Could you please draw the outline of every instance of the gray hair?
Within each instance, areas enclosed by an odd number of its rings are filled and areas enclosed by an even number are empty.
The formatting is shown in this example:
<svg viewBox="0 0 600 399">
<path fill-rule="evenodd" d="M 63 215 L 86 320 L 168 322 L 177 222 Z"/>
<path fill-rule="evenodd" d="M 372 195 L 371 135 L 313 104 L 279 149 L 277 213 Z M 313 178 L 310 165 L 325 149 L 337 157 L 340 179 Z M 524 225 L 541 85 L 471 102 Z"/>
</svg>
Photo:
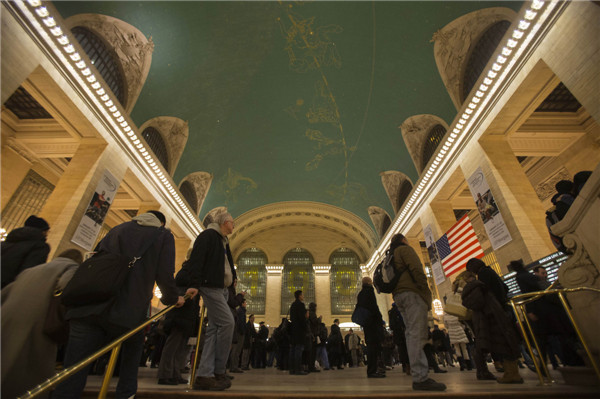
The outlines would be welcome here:
<svg viewBox="0 0 600 399">
<path fill-rule="evenodd" d="M 216 224 L 222 225 L 228 220 L 233 220 L 233 219 L 232 215 L 228 212 L 221 212 L 214 216 L 213 223 L 218 223 Z"/>
</svg>

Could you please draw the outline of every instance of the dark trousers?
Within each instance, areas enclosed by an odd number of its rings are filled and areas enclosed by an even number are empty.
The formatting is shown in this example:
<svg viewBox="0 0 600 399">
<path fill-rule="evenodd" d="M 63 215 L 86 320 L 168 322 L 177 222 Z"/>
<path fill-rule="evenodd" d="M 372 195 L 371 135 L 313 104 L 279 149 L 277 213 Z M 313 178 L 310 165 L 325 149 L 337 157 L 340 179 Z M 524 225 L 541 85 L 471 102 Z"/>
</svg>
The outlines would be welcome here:
<svg viewBox="0 0 600 399">
<path fill-rule="evenodd" d="M 369 326 L 364 329 L 365 339 L 367 347 L 367 373 L 368 375 L 376 373 L 378 368 L 378 362 L 380 354 L 382 350 L 381 341 L 376 327 Z"/>
<path fill-rule="evenodd" d="M 292 346 L 290 354 L 290 372 L 297 372 L 302 371 L 302 354 L 304 350 L 304 345 L 298 345 L 296 344 Z"/>
<path fill-rule="evenodd" d="M 70 367 L 129 330 L 122 328 L 108 328 L 103 322 L 73 319 L 70 322 L 70 333 L 64 361 L 65 368 Z M 137 378 L 139 362 L 143 349 L 143 333 L 140 332 L 121 344 L 121 362 L 119 372 L 119 379 L 116 390 L 116 399 L 128 399 L 137 392 Z M 77 399 L 81 397 L 91 365 L 80 371 L 58 386 L 52 395 L 52 399 Z"/>
<path fill-rule="evenodd" d="M 187 360 L 187 356 L 189 352 L 187 347 L 188 335 L 183 330 L 176 326 L 174 326 L 171 330 L 164 346 L 161 361 L 159 364 L 158 377 L 160 379 L 165 379 L 172 378 L 178 380 L 182 378 L 180 370 L 184 367 Z"/>
</svg>

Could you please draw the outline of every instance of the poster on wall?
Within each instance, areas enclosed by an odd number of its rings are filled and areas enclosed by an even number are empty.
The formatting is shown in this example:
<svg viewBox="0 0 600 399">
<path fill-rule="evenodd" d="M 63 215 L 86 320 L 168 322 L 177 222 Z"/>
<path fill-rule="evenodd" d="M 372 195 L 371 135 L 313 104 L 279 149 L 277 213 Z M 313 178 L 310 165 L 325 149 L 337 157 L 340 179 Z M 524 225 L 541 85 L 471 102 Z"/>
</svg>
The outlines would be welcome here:
<svg viewBox="0 0 600 399">
<path fill-rule="evenodd" d="M 468 180 L 469 188 L 477 206 L 478 211 L 484 224 L 486 232 L 494 250 L 496 250 L 512 240 L 511 236 L 499 210 L 498 206 L 480 167 L 475 172 Z"/>
<path fill-rule="evenodd" d="M 436 242 L 431 225 L 427 225 L 424 230 L 424 235 L 430 261 L 431 265 L 432 272 L 436 286 L 445 281 L 445 277 L 440 257 L 437 250 L 435 243 Z"/>
<path fill-rule="evenodd" d="M 106 169 L 103 175 L 99 182 L 82 218 L 77 229 L 74 234 L 71 240 L 74 243 L 89 251 L 92 249 L 110 206 L 116 194 L 120 182 Z"/>
</svg>

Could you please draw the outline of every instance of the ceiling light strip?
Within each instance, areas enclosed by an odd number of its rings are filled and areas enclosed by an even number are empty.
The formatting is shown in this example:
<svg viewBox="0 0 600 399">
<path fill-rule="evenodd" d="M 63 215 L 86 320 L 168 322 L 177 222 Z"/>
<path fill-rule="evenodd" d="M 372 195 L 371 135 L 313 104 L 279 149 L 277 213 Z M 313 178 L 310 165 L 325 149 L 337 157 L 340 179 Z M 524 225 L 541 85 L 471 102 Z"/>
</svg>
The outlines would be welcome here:
<svg viewBox="0 0 600 399">
<path fill-rule="evenodd" d="M 202 231 L 202 227 L 170 183 L 146 149 L 141 143 L 125 117 L 118 109 L 100 83 L 93 74 L 90 68 L 78 53 L 68 37 L 57 24 L 46 7 L 38 0 L 26 0 L 36 14 L 32 13 L 23 1 L 14 2 L 24 14 L 36 31 L 50 47 L 71 75 L 108 121 L 120 139 L 121 143 L 128 147 L 148 173 L 154 177 L 159 186 L 165 190 L 167 195 L 183 212 L 188 217 L 183 217 L 196 229 L 191 229 L 197 234 Z M 55 39 L 58 45 L 54 44 Z"/>
<path fill-rule="evenodd" d="M 406 226 L 410 217 L 417 212 L 417 206 L 423 204 L 425 193 L 432 188 L 432 184 L 451 158 L 471 131 L 483 111 L 514 66 L 534 38 L 542 24 L 548 17 L 557 4 L 558 0 L 546 1 L 534 0 L 525 11 L 524 15 L 505 44 L 499 51 L 494 62 L 486 74 L 482 74 L 482 82 L 471 99 L 465 102 L 466 107 L 458 119 L 451 128 L 445 143 L 430 163 L 428 169 L 422 176 L 418 185 L 414 187 L 412 195 L 365 266 L 366 270 L 371 271 L 379 260 L 384 256 L 392 236 Z M 529 31 L 533 22 L 533 28 Z"/>
</svg>

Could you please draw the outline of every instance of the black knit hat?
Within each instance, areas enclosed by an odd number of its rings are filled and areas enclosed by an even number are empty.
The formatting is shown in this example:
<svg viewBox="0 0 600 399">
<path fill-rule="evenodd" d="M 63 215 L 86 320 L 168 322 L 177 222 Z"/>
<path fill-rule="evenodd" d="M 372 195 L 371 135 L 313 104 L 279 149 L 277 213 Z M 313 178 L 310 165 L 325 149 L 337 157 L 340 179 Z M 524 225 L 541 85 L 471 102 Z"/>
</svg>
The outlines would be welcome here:
<svg viewBox="0 0 600 399">
<path fill-rule="evenodd" d="M 31 227 L 39 229 L 43 231 L 49 230 L 50 228 L 49 224 L 43 219 L 38 217 L 34 215 L 30 215 L 32 216 L 28 217 L 24 224 L 27 227 Z"/>
</svg>

